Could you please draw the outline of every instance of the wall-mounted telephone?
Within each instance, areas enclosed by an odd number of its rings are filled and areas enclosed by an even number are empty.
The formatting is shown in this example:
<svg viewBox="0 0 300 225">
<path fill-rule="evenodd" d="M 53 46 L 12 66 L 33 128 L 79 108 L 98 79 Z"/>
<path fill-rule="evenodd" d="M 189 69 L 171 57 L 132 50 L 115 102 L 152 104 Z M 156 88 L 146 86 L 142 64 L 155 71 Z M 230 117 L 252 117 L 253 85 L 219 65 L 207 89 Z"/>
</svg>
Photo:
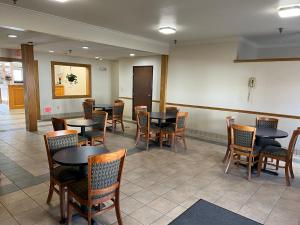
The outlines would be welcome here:
<svg viewBox="0 0 300 225">
<path fill-rule="evenodd" d="M 248 87 L 251 88 L 255 88 L 256 82 L 256 78 L 254 77 L 250 77 L 248 81 Z"/>
<path fill-rule="evenodd" d="M 250 100 L 252 92 L 256 85 L 256 78 L 254 77 L 250 77 L 248 80 L 248 102 L 250 102 Z"/>
</svg>

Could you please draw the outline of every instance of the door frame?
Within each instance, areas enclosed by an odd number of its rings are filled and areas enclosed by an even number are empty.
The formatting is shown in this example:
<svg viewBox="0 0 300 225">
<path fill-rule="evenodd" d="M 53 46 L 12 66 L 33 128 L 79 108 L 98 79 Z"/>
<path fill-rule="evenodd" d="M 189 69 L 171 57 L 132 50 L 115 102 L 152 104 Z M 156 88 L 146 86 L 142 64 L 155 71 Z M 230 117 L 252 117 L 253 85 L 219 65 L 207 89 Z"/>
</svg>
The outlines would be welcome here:
<svg viewBox="0 0 300 225">
<path fill-rule="evenodd" d="M 134 69 L 140 67 L 150 67 L 152 70 L 151 91 L 151 112 L 152 110 L 153 93 L 153 65 L 145 65 L 141 66 L 133 66 L 132 72 L 133 70 L 132 83 L 132 120 L 135 120 L 135 109 L 134 111 L 135 103 L 134 86 Z"/>
</svg>

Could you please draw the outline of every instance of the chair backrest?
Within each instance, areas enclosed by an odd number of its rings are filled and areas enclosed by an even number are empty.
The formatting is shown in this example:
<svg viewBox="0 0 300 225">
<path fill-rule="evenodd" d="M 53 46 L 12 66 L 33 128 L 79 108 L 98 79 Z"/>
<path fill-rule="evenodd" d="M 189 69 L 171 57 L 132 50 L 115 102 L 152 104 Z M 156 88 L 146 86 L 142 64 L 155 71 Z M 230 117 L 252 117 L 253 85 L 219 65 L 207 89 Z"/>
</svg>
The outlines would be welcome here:
<svg viewBox="0 0 300 225">
<path fill-rule="evenodd" d="M 97 111 L 93 111 L 92 118 L 92 120 L 97 122 L 97 124 L 93 126 L 94 131 L 95 130 L 99 130 L 104 132 L 105 135 L 106 129 L 106 125 L 107 121 L 108 113 L 104 111 L 100 111 L 96 110 Z"/>
<path fill-rule="evenodd" d="M 176 120 L 175 131 L 177 133 L 184 133 L 186 128 L 186 123 L 188 115 L 188 112 L 178 112 L 176 116 Z"/>
<path fill-rule="evenodd" d="M 292 160 L 295 148 L 295 146 L 297 142 L 298 137 L 300 134 L 300 127 L 299 127 L 295 130 L 294 130 L 291 138 L 289 143 L 288 150 L 288 159 L 291 160 Z"/>
<path fill-rule="evenodd" d="M 95 99 L 93 99 L 89 98 L 91 99 L 85 99 L 85 102 L 89 102 L 93 104 L 94 106 L 95 104 Z"/>
<path fill-rule="evenodd" d="M 93 104 L 90 102 L 84 102 L 82 103 L 84 112 L 84 118 L 87 119 L 92 119 L 93 108 Z"/>
<path fill-rule="evenodd" d="M 269 117 L 257 117 L 256 120 L 256 127 L 265 128 L 272 128 L 277 129 L 278 123 L 278 119 Z"/>
<path fill-rule="evenodd" d="M 235 149 L 252 152 L 254 147 L 256 131 L 256 129 L 255 127 L 239 125 L 237 124 L 232 124 L 231 127 L 231 146 Z"/>
<path fill-rule="evenodd" d="M 124 104 L 125 103 L 115 103 L 112 108 L 112 113 L 113 119 L 121 119 L 123 118 Z"/>
<path fill-rule="evenodd" d="M 136 106 L 134 107 L 135 113 L 135 114 L 137 120 L 137 114 L 141 111 L 147 112 L 147 106 Z"/>
<path fill-rule="evenodd" d="M 52 156 L 61 149 L 64 148 L 78 146 L 78 135 L 76 130 L 62 130 L 58 131 L 54 131 L 48 132 L 44 135 L 44 139 L 47 152 L 48 161 L 50 172 L 52 171 L 54 164 L 53 159 L 52 161 Z"/>
<path fill-rule="evenodd" d="M 179 111 L 180 110 L 176 107 L 166 107 L 166 113 L 172 113 L 177 114 Z M 167 119 L 166 122 L 169 123 L 176 123 L 176 119 Z"/>
<path fill-rule="evenodd" d="M 150 130 L 150 113 L 148 112 L 143 111 L 139 111 L 137 115 L 137 120 L 138 128 L 140 131 L 141 132 L 145 134 L 149 134 Z"/>
<path fill-rule="evenodd" d="M 90 204 L 92 200 L 96 199 L 100 202 L 112 199 L 115 196 L 116 192 L 119 192 L 124 162 L 126 154 L 126 150 L 124 149 L 119 150 L 119 151 L 111 153 L 92 156 L 88 157 L 88 200 Z M 100 196 L 104 196 L 103 198 L 99 197 Z"/>
<path fill-rule="evenodd" d="M 124 103 L 122 100 L 118 99 L 117 99 L 113 102 L 116 103 Z"/>
<path fill-rule="evenodd" d="M 54 131 L 67 130 L 67 125 L 65 119 L 59 118 L 51 118 L 53 129 Z"/>
<path fill-rule="evenodd" d="M 227 132 L 228 138 L 228 145 L 232 144 L 231 143 L 231 125 L 234 124 L 234 118 L 231 116 L 227 116 L 229 117 L 226 117 Z"/>
</svg>

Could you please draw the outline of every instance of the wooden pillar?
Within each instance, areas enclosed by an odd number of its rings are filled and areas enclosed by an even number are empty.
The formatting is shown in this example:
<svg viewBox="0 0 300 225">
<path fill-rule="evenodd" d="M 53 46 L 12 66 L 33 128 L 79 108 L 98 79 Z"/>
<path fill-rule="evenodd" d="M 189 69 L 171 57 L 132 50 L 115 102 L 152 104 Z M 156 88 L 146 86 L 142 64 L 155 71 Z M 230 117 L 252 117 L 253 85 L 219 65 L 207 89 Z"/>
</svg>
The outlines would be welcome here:
<svg viewBox="0 0 300 225">
<path fill-rule="evenodd" d="M 161 60 L 161 72 L 160 89 L 160 112 L 165 112 L 166 104 L 167 85 L 168 73 L 168 62 L 169 56 L 167 55 L 162 55 Z"/>
<path fill-rule="evenodd" d="M 26 129 L 31 132 L 37 131 L 37 99 L 36 101 L 37 90 L 35 76 L 35 70 L 34 59 L 33 46 L 28 44 L 21 44 L 22 60 L 23 73 L 24 81 L 24 93 L 25 113 L 26 125 Z"/>
</svg>

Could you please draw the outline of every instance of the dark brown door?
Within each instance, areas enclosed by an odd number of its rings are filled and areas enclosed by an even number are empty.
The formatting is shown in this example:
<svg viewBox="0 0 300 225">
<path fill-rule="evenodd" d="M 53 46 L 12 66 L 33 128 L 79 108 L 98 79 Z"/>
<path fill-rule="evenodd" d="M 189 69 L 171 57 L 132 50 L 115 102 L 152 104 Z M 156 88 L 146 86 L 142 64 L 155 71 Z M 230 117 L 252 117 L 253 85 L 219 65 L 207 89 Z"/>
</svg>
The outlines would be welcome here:
<svg viewBox="0 0 300 225">
<path fill-rule="evenodd" d="M 152 92 L 153 72 L 153 66 L 134 66 L 133 69 L 133 95 L 132 114 L 132 118 L 134 121 L 136 117 L 134 107 L 136 106 L 140 106 L 142 105 L 147 106 L 147 109 L 150 113 L 152 110 Z"/>
</svg>

